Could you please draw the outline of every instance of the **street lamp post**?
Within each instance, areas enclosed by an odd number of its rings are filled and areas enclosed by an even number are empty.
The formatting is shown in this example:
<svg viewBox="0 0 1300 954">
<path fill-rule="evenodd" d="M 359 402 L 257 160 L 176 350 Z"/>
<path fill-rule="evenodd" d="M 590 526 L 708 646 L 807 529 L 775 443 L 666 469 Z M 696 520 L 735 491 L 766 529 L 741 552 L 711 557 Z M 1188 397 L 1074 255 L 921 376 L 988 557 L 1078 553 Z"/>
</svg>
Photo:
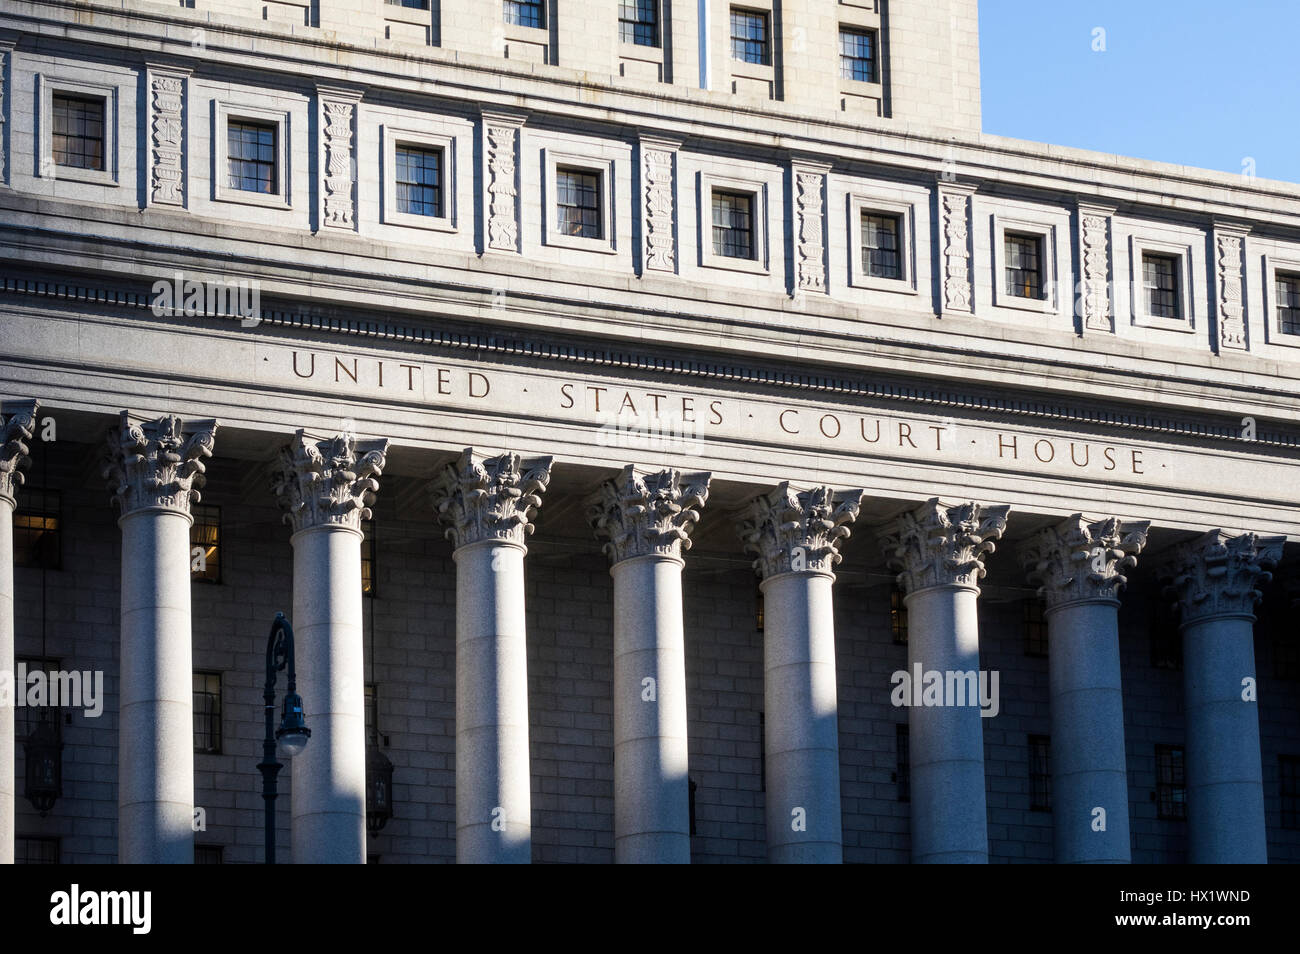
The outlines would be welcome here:
<svg viewBox="0 0 1300 954">
<path fill-rule="evenodd" d="M 293 635 L 292 627 L 282 612 L 277 614 L 268 638 L 266 679 L 264 696 L 266 731 L 262 762 L 257 765 L 263 776 L 263 796 L 265 803 L 265 864 L 275 864 L 275 803 L 277 796 L 277 777 L 282 765 L 276 758 L 277 744 L 287 759 L 299 754 L 305 747 L 311 733 L 305 722 L 302 699 L 296 692 Z M 275 728 L 275 693 L 276 673 L 287 668 L 287 688 L 280 726 Z"/>
</svg>

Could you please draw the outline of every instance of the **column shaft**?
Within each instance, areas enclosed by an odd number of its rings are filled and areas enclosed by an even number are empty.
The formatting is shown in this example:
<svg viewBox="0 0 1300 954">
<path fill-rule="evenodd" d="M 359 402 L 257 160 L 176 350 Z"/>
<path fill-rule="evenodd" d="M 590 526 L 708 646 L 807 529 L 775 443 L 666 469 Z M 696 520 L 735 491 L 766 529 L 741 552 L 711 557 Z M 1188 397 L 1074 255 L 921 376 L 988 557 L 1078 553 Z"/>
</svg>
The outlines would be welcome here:
<svg viewBox="0 0 1300 954">
<path fill-rule="evenodd" d="M 913 860 L 918 863 L 986 863 L 988 859 L 987 821 L 981 709 L 977 698 L 962 705 L 912 706 L 909 710 L 909 745 Z M 935 586 L 907 595 L 909 671 L 979 673 L 977 590 L 962 586 Z"/>
<path fill-rule="evenodd" d="M 312 735 L 307 747 L 292 760 L 292 851 L 294 863 L 365 863 L 365 757 L 363 624 L 360 531 L 334 523 L 298 531 L 292 538 L 294 554 L 293 623 L 297 642 L 298 690 L 304 701 L 304 714 Z"/>
<path fill-rule="evenodd" d="M 456 620 L 457 643 L 456 668 L 456 780 L 457 860 L 461 863 L 529 863 L 531 859 L 531 812 L 526 641 L 524 602 L 524 546 L 499 539 L 490 539 L 461 546 L 454 551 L 457 585 Z"/>
<path fill-rule="evenodd" d="M 9 674 L 11 698 L 7 703 L 0 703 L 0 864 L 13 864 L 14 857 L 16 776 L 14 704 L 20 687 L 16 685 L 14 627 L 14 572 L 12 522 L 14 510 L 13 501 L 0 493 L 0 673 Z"/>
<path fill-rule="evenodd" d="M 768 578 L 761 585 L 764 596 L 764 682 L 766 742 L 766 810 L 770 862 L 842 863 L 842 848 L 832 576 L 824 573 L 792 572 Z"/>
<path fill-rule="evenodd" d="M 1223 863 L 1267 863 L 1267 848 L 1257 703 L 1243 701 L 1243 678 L 1255 676 L 1252 616 L 1201 618 L 1182 627 L 1186 724 L 1186 773 L 1190 862 L 1198 864 Z"/>
<path fill-rule="evenodd" d="M 121 682 L 119 708 L 119 863 L 193 863 L 193 814 L 194 810 L 191 621 L 189 554 L 189 515 L 159 508 L 132 511 L 119 520 L 122 534 L 121 624 L 120 629 Z"/>
<path fill-rule="evenodd" d="M 1074 602 L 1049 611 L 1052 796 L 1055 836 L 1055 856 L 1058 863 L 1130 863 L 1131 856 L 1117 604 L 1108 601 Z"/>
<path fill-rule="evenodd" d="M 623 560 L 613 566 L 615 614 L 614 637 L 615 833 L 615 860 L 619 863 L 690 863 L 688 744 L 684 640 L 680 558 L 646 556 Z"/>
</svg>

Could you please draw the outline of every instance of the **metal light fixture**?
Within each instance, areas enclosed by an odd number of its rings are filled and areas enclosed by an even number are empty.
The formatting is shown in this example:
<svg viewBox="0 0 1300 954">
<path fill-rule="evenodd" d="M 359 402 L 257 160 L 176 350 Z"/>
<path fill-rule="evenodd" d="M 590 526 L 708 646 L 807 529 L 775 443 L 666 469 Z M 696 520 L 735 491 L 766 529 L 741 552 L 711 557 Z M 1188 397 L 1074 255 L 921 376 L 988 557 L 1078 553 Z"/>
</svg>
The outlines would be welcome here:
<svg viewBox="0 0 1300 954">
<path fill-rule="evenodd" d="M 62 793 L 62 754 L 63 745 L 56 727 L 50 718 L 43 716 L 24 742 L 25 776 L 25 796 L 42 817 L 46 816 Z"/>
<path fill-rule="evenodd" d="M 277 776 L 282 766 L 276 758 L 277 750 L 287 758 L 301 754 L 312 734 L 305 723 L 302 698 L 296 693 L 293 635 L 292 628 L 283 613 L 277 613 L 268 638 L 266 678 L 264 693 L 266 734 L 264 740 L 263 761 L 257 765 L 263 776 L 263 795 L 265 807 L 265 864 L 275 864 L 275 803 L 277 796 Z M 277 672 L 287 669 L 287 689 L 279 728 L 275 727 L 275 685 Z"/>
</svg>

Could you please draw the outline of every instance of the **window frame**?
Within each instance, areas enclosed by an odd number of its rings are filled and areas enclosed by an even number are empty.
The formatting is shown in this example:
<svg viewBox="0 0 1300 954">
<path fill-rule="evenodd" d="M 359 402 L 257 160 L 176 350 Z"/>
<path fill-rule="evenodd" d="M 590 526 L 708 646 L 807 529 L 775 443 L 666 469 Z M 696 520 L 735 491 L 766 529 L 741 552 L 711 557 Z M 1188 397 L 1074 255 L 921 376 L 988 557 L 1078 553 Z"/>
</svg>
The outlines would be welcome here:
<svg viewBox="0 0 1300 954">
<path fill-rule="evenodd" d="M 653 33 L 653 42 L 649 44 L 639 43 L 623 39 L 623 23 L 637 23 L 637 21 L 625 21 L 621 15 L 622 3 L 620 2 L 616 12 L 618 28 L 619 46 L 625 49 L 662 49 L 663 43 L 662 17 L 663 13 L 662 0 L 649 0 L 650 5 L 654 12 Z M 638 1 L 632 0 L 634 4 Z"/>
<path fill-rule="evenodd" d="M 1130 259 L 1129 268 L 1132 322 L 1134 326 L 1194 335 L 1197 331 L 1197 311 L 1192 271 L 1195 260 L 1191 246 L 1182 243 L 1159 240 L 1134 234 L 1130 239 Z M 1144 277 L 1144 261 L 1147 254 L 1174 257 L 1178 270 L 1177 283 L 1180 305 L 1180 317 L 1170 318 L 1150 314 L 1147 309 L 1147 298 Z"/>
<path fill-rule="evenodd" d="M 1060 310 L 1060 287 L 1057 257 L 1057 225 L 994 213 L 993 218 L 993 259 L 994 265 L 993 302 L 995 307 L 1016 309 L 1046 316 L 1057 316 Z M 1007 287 L 1007 264 L 1006 245 L 1008 234 L 1034 238 L 1039 240 L 1041 297 L 1029 298 L 1013 295 Z"/>
<path fill-rule="evenodd" d="M 770 274 L 770 257 L 768 221 L 769 211 L 769 195 L 767 182 L 700 172 L 697 190 L 698 233 L 700 250 L 700 267 L 765 275 Z M 753 211 L 751 216 L 752 240 L 755 257 L 750 259 L 732 258 L 715 253 L 713 245 L 713 195 L 715 191 L 750 194 L 753 201 Z"/>
<path fill-rule="evenodd" d="M 913 295 L 918 294 L 914 222 L 916 216 L 915 203 L 884 199 L 860 192 L 850 192 L 848 196 L 850 283 L 853 287 Z M 862 219 L 865 214 L 897 216 L 900 221 L 899 243 L 901 278 L 893 279 L 866 275 L 862 260 Z"/>
<path fill-rule="evenodd" d="M 1186 746 L 1155 744 L 1155 798 L 1157 819 L 1168 821 L 1187 821 L 1187 811 Z M 1172 767 L 1172 752 L 1181 752 L 1182 776 L 1181 786 L 1172 780 L 1166 783 L 1161 776 L 1161 754 L 1166 751 L 1170 753 Z M 1169 802 L 1171 806 L 1182 805 L 1181 813 L 1175 810 L 1165 811 L 1165 800 L 1162 796 L 1162 788 L 1169 788 Z M 1174 798 L 1173 793 L 1181 787 L 1183 795 L 1181 803 Z"/>
<path fill-rule="evenodd" d="M 727 45 L 728 55 L 731 62 L 744 64 L 751 67 L 762 67 L 771 68 L 773 64 L 773 34 L 772 30 L 773 18 L 772 11 L 768 9 L 749 7 L 742 5 L 728 4 L 728 22 Z M 758 61 L 736 56 L 736 36 L 734 32 L 733 18 L 738 13 L 757 17 L 761 19 L 764 27 L 763 58 Z"/>
<path fill-rule="evenodd" d="M 1053 800 L 1050 735 L 1029 733 L 1027 737 L 1029 792 L 1029 811 L 1034 812 L 1052 813 L 1053 808 Z M 1041 767 L 1039 763 L 1040 753 L 1042 758 Z"/>
<path fill-rule="evenodd" d="M 191 512 L 192 517 L 190 543 L 191 582 L 219 585 L 223 582 L 222 566 L 223 538 L 222 508 L 218 505 L 201 503 L 192 505 Z M 215 513 L 217 533 L 215 547 L 215 560 L 216 570 L 215 577 L 203 575 L 192 569 L 195 548 L 204 545 L 195 539 L 196 530 L 205 525 L 198 520 L 199 514 Z M 207 561 L 210 569 L 214 561 Z"/>
<path fill-rule="evenodd" d="M 15 568 L 58 571 L 62 569 L 64 518 L 61 491 L 25 483 L 16 489 L 15 497 L 16 505 L 12 513 L 11 536 L 13 543 L 13 564 Z M 17 541 L 18 535 L 28 533 L 31 528 L 19 526 L 19 520 L 35 517 L 45 520 L 53 518 L 55 522 L 55 529 L 43 528 L 41 532 L 53 534 L 57 551 L 51 564 L 20 562 Z M 36 494 L 41 495 L 43 505 L 40 510 L 32 510 L 31 499 Z M 54 506 L 52 510 L 49 505 L 52 498 Z"/>
<path fill-rule="evenodd" d="M 906 601 L 906 595 L 902 587 L 895 581 L 891 586 L 889 598 L 889 616 L 891 640 L 894 645 L 907 645 L 909 640 L 909 611 Z"/>
<path fill-rule="evenodd" d="M 14 864 L 62 864 L 62 849 L 61 838 L 57 836 L 26 834 L 17 834 L 15 838 L 14 851 Z M 33 862 L 27 860 L 28 853 L 26 845 L 19 845 L 23 842 L 39 845 L 53 846 L 54 860 L 44 860 Z"/>
<path fill-rule="evenodd" d="M 844 81 L 855 84 L 869 84 L 873 86 L 880 86 L 880 39 L 878 30 L 871 27 L 852 24 L 840 23 L 837 30 L 837 44 L 839 48 L 840 64 L 839 78 Z M 844 73 L 843 35 L 847 33 L 854 34 L 870 38 L 872 56 L 870 60 L 871 66 L 871 78 L 865 80 Z"/>
<path fill-rule="evenodd" d="M 39 73 L 36 77 L 39 111 L 40 149 L 36 171 L 37 178 L 72 181 L 112 187 L 120 186 L 118 151 L 119 90 L 116 84 L 96 83 Z M 53 156 L 53 98 L 58 94 L 102 99 L 104 104 L 103 141 L 102 152 L 104 168 L 98 170 L 56 165 Z"/>
<path fill-rule="evenodd" d="M 1021 614 L 1022 634 L 1024 641 L 1024 655 L 1031 658 L 1050 658 L 1049 625 L 1046 614 L 1046 608 L 1042 599 L 1035 595 L 1022 600 Z"/>
<path fill-rule="evenodd" d="M 382 177 L 383 205 L 382 220 L 384 224 L 449 233 L 458 233 L 456 190 L 456 136 L 416 131 L 385 123 L 382 127 Z M 397 168 L 396 153 L 399 145 L 441 150 L 441 168 L 442 216 L 426 216 L 399 211 L 397 204 Z"/>
<path fill-rule="evenodd" d="M 35 708 L 28 706 L 13 707 L 14 717 L 15 743 L 18 748 L 29 737 L 39 723 L 40 714 L 48 712 L 52 715 L 51 723 L 54 728 L 57 741 L 62 744 L 65 707 L 51 705 L 45 707 Z M 17 682 L 19 664 L 26 664 L 25 673 L 29 674 L 38 669 L 46 674 L 63 671 L 61 657 L 42 657 L 15 652 L 13 678 Z M 15 685 L 14 691 L 27 692 L 27 687 Z"/>
<path fill-rule="evenodd" d="M 1279 273 L 1295 277 L 1300 281 L 1300 257 L 1291 258 L 1273 255 L 1264 255 L 1265 275 L 1264 301 L 1265 309 L 1265 340 L 1268 344 L 1287 348 L 1300 349 L 1300 334 L 1290 335 L 1281 332 L 1280 310 L 1277 293 L 1277 277 Z"/>
<path fill-rule="evenodd" d="M 507 29 L 516 28 L 531 30 L 548 30 L 549 26 L 547 14 L 547 5 L 546 0 L 502 0 L 502 21 Z M 538 24 L 523 23 L 510 20 L 506 15 L 506 11 L 511 2 L 521 6 L 536 6 L 538 11 Z"/>
<path fill-rule="evenodd" d="M 291 166 L 288 145 L 291 129 L 291 117 L 289 111 L 224 102 L 214 99 L 211 161 L 212 201 L 255 206 L 287 211 L 292 208 Z M 277 191 L 269 194 L 233 189 L 228 185 L 229 169 L 229 126 L 231 121 L 272 125 L 275 129 L 275 162 Z"/>
<path fill-rule="evenodd" d="M 613 211 L 615 159 L 561 151 L 546 147 L 543 151 L 543 165 L 545 187 L 543 191 L 545 245 L 613 255 L 618 251 L 615 233 L 617 222 Z M 558 176 L 561 168 L 597 175 L 599 182 L 597 191 L 602 237 L 596 238 L 570 235 L 559 230 L 558 195 Z"/>
<path fill-rule="evenodd" d="M 217 681 L 216 697 L 217 701 L 217 710 L 215 714 L 216 736 L 216 743 L 214 748 L 203 748 L 199 746 L 197 735 L 193 738 L 193 750 L 196 755 L 224 755 L 225 734 L 224 729 L 224 694 L 225 682 L 222 672 L 216 670 L 194 669 L 192 673 L 192 697 L 201 691 L 204 695 L 209 696 L 214 694 L 208 689 L 199 690 L 193 688 L 194 677 L 200 676 L 207 677 L 215 677 Z M 198 715 L 196 707 L 194 715 Z"/>
</svg>

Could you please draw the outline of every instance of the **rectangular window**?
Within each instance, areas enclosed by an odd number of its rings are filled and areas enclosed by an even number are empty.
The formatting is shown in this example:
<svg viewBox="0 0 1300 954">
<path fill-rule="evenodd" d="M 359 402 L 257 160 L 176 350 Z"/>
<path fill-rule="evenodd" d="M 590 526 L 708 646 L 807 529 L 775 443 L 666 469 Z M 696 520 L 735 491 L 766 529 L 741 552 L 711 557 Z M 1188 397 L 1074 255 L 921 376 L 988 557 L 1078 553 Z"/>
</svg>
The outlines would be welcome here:
<svg viewBox="0 0 1300 954">
<path fill-rule="evenodd" d="M 1025 642 L 1025 653 L 1029 656 L 1044 657 L 1048 655 L 1048 627 L 1045 619 L 1043 602 L 1038 598 L 1032 597 L 1022 601 L 1022 620 Z"/>
<path fill-rule="evenodd" d="M 1184 762 L 1184 749 L 1180 747 L 1156 745 L 1157 792 L 1157 814 L 1160 819 L 1180 820 L 1186 818 L 1186 788 Z"/>
<path fill-rule="evenodd" d="M 15 738 L 19 744 L 34 732 L 43 717 L 54 727 L 56 738 L 61 738 L 62 719 L 60 707 L 37 707 L 24 705 L 14 707 Z M 37 672 L 52 674 L 61 672 L 61 660 L 54 658 L 24 657 L 15 657 L 15 689 L 19 692 L 26 692 L 29 684 L 24 681 L 19 681 L 22 676 Z"/>
<path fill-rule="evenodd" d="M 377 740 L 377 712 L 378 708 L 377 697 L 377 686 L 371 682 L 364 685 L 364 723 L 366 741 Z"/>
<path fill-rule="evenodd" d="M 52 137 L 52 151 L 55 165 L 101 171 L 105 170 L 104 154 L 105 134 L 105 98 L 56 93 L 52 97 L 51 125 Z"/>
<path fill-rule="evenodd" d="M 909 724 L 900 722 L 896 727 L 896 771 L 894 777 L 897 788 L 897 799 L 901 802 L 910 802 L 910 747 Z"/>
<path fill-rule="evenodd" d="M 243 119 L 231 119 L 228 123 L 228 189 L 271 195 L 278 194 L 278 176 L 276 166 L 276 138 L 278 133 L 276 125 L 269 123 L 261 123 Z"/>
<path fill-rule="evenodd" d="M 224 864 L 223 851 L 223 846 L 217 845 L 196 845 L 194 851 L 194 864 Z"/>
<path fill-rule="evenodd" d="M 753 195 L 714 190 L 712 194 L 712 229 L 714 254 L 723 257 L 754 260 L 754 250 Z"/>
<path fill-rule="evenodd" d="M 764 12 L 743 9 L 732 7 L 730 13 L 731 45 L 732 57 L 739 61 L 764 65 L 770 65 L 768 17 Z"/>
<path fill-rule="evenodd" d="M 1290 274 L 1279 272 L 1276 275 L 1276 293 L 1279 333 L 1286 335 L 1300 335 L 1300 274 Z"/>
<path fill-rule="evenodd" d="M 875 38 L 873 32 L 843 28 L 839 30 L 841 77 L 866 82 L 876 82 L 875 61 Z"/>
<path fill-rule="evenodd" d="M 193 708 L 194 750 L 199 753 L 220 754 L 222 743 L 222 679 L 220 673 L 206 672 L 193 672 Z"/>
<path fill-rule="evenodd" d="M 758 714 L 759 721 L 760 747 L 760 791 L 766 792 L 766 746 L 765 713 L 760 711 Z"/>
<path fill-rule="evenodd" d="M 191 579 L 214 583 L 221 583 L 221 555 L 220 540 L 221 512 L 218 506 L 199 504 L 192 507 L 193 521 L 190 534 Z"/>
<path fill-rule="evenodd" d="M 392 5 L 406 8 L 424 10 L 428 10 L 428 0 L 384 0 L 386 5 Z"/>
<path fill-rule="evenodd" d="M 543 24 L 543 8 L 541 0 L 504 0 L 504 16 L 506 24 L 513 24 L 528 27 L 541 28 Z"/>
<path fill-rule="evenodd" d="M 904 594 L 896 583 L 890 593 L 890 622 L 892 638 L 895 644 L 906 644 L 908 640 L 908 611 L 906 606 Z"/>
<path fill-rule="evenodd" d="M 16 495 L 17 508 L 12 518 L 15 566 L 56 570 L 61 568 L 61 498 L 59 492 L 33 488 L 21 488 Z"/>
<path fill-rule="evenodd" d="M 1181 317 L 1179 260 L 1177 256 L 1159 254 L 1147 252 L 1143 254 L 1143 280 L 1148 314 L 1154 317 L 1177 319 Z"/>
<path fill-rule="evenodd" d="M 1289 830 L 1300 830 L 1300 755 L 1281 755 L 1279 759 L 1279 770 L 1282 828 Z"/>
<path fill-rule="evenodd" d="M 1030 735 L 1028 739 L 1029 751 L 1029 774 L 1031 786 L 1031 799 L 1030 808 L 1034 811 L 1051 811 L 1052 803 L 1050 756 L 1050 736 Z"/>
<path fill-rule="evenodd" d="M 659 0 L 619 0 L 619 29 L 621 42 L 652 47 L 660 46 L 658 34 L 658 15 L 657 8 Z"/>
<path fill-rule="evenodd" d="M 764 631 L 765 622 L 764 617 L 765 608 L 764 595 L 760 587 L 756 587 L 756 631 L 760 633 Z"/>
<path fill-rule="evenodd" d="M 376 580 L 375 576 L 376 560 L 376 530 L 374 520 L 363 520 L 361 527 L 363 536 L 361 550 L 362 595 L 372 597 L 376 595 Z"/>
<path fill-rule="evenodd" d="M 602 239 L 602 211 L 600 207 L 601 189 L 600 173 L 572 168 L 558 167 L 556 171 L 556 216 L 557 230 L 564 235 L 594 239 Z"/>
<path fill-rule="evenodd" d="M 56 837 L 29 837 L 17 836 L 14 843 L 14 863 L 19 864 L 59 864 L 61 859 L 60 840 Z"/>
<path fill-rule="evenodd" d="M 435 217 L 443 217 L 442 160 L 442 150 L 398 143 L 395 149 L 396 195 L 397 212 L 401 213 Z"/>
<path fill-rule="evenodd" d="M 861 223 L 862 249 L 862 265 L 864 274 L 868 277 L 891 279 L 903 278 L 900 246 L 901 216 L 863 212 Z"/>
<path fill-rule="evenodd" d="M 689 834 L 694 837 L 697 833 L 696 818 L 696 803 L 697 783 L 692 779 L 688 779 L 688 801 L 689 823 Z"/>
<path fill-rule="evenodd" d="M 1005 258 L 1007 293 L 1014 298 L 1043 299 L 1042 254 L 1042 240 L 1040 236 L 1013 233 L 1008 232 L 1005 236 Z"/>
</svg>

